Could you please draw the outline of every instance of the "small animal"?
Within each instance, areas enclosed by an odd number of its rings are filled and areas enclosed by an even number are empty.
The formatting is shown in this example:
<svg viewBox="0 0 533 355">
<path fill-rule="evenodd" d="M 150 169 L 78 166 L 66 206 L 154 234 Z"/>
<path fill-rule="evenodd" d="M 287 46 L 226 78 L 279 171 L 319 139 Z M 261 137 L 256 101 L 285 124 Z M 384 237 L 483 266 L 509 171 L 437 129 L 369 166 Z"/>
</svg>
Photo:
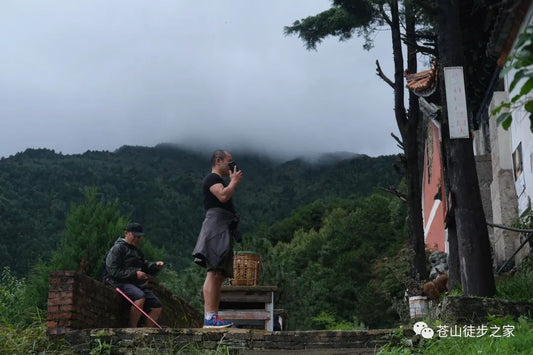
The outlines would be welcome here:
<svg viewBox="0 0 533 355">
<path fill-rule="evenodd" d="M 428 283 L 423 284 L 423 290 L 422 295 L 426 296 L 434 302 L 438 302 L 441 294 L 442 294 L 448 290 L 447 284 L 448 280 L 448 275 L 446 272 L 442 272 L 436 269 L 438 276 L 432 281 L 426 282 Z"/>
</svg>

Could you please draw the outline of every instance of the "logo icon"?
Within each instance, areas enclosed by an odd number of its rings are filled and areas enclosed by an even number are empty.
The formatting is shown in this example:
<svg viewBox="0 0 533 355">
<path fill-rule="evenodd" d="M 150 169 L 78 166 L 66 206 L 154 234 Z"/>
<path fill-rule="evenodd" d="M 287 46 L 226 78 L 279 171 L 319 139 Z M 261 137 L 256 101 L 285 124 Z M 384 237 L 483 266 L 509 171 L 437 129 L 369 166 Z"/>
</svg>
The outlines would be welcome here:
<svg viewBox="0 0 533 355">
<path fill-rule="evenodd" d="M 421 321 L 414 323 L 413 328 L 415 334 L 420 335 L 425 339 L 429 339 L 433 338 L 434 334 L 434 330 L 428 327 L 428 326 L 425 322 Z"/>
</svg>

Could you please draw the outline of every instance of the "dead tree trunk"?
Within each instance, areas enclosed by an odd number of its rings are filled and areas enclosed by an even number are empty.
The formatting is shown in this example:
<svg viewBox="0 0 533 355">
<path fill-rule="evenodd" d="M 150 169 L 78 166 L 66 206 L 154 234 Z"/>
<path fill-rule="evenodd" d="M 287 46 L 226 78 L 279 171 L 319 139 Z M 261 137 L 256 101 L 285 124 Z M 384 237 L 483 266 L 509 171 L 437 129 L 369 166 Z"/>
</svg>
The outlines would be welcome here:
<svg viewBox="0 0 533 355">
<path fill-rule="evenodd" d="M 401 134 L 404 148 L 406 169 L 407 199 L 409 213 L 408 230 L 408 248 L 414 252 L 410 264 L 410 277 L 416 280 L 421 280 L 427 278 L 427 270 L 425 256 L 425 244 L 424 240 L 423 227 L 421 203 L 421 189 L 419 177 L 420 173 L 418 162 L 418 124 L 419 120 L 418 109 L 418 102 L 411 97 L 409 101 L 413 106 L 410 105 L 409 116 L 406 113 L 404 101 L 404 70 L 398 2 L 394 0 L 391 4 L 391 27 L 392 43 L 394 59 L 394 107 L 396 120 Z M 413 62 L 413 53 L 408 51 L 410 65 L 416 70 L 416 61 Z"/>
<path fill-rule="evenodd" d="M 412 193 L 408 195 L 409 210 L 414 218 L 410 221 L 409 228 L 409 248 L 415 251 L 413 265 L 411 268 L 411 276 L 418 280 L 425 280 L 428 276 L 425 249 L 424 231 L 422 214 L 421 181 L 421 169 L 420 148 L 424 143 L 420 136 L 422 122 L 420 114 L 418 97 L 413 92 L 409 91 L 408 122 L 407 135 L 406 154 L 409 176 L 408 185 Z M 407 69 L 409 73 L 413 73 L 417 72 L 417 51 L 414 45 L 416 43 L 414 10 L 413 10 L 410 2 L 405 2 L 407 51 Z"/>
</svg>

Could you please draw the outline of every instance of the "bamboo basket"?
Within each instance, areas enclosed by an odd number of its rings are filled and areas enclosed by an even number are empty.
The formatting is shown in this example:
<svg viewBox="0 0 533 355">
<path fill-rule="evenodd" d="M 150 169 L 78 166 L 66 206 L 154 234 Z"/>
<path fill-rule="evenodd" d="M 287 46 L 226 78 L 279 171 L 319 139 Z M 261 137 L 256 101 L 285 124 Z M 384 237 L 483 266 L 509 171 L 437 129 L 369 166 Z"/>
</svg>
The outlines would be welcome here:
<svg viewBox="0 0 533 355">
<path fill-rule="evenodd" d="M 234 273 L 234 277 L 231 281 L 231 284 L 235 286 L 257 286 L 259 282 L 259 278 L 261 271 L 261 262 L 260 257 L 258 254 L 251 252 L 237 252 L 234 256 L 233 263 Z"/>
</svg>

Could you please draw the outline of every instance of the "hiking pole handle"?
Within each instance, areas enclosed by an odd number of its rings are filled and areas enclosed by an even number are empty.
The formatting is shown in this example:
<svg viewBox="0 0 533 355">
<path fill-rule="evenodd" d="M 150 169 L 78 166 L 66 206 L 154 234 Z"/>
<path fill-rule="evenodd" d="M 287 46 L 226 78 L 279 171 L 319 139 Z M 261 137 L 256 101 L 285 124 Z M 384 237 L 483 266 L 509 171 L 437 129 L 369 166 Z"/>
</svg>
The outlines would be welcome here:
<svg viewBox="0 0 533 355">
<path fill-rule="evenodd" d="M 118 287 L 114 289 L 119 293 L 125 298 L 143 314 L 155 325 L 160 329 L 162 329 L 162 327 L 152 318 L 140 307 L 136 304 L 121 290 Z"/>
</svg>

